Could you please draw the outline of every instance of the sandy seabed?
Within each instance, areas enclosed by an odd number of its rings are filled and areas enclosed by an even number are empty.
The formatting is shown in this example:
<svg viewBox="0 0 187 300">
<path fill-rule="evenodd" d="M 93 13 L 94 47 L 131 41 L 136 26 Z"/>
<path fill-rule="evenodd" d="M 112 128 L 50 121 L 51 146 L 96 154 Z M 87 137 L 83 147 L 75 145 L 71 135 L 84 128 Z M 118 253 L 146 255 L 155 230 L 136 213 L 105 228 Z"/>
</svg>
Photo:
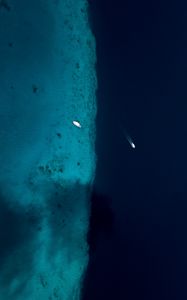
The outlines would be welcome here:
<svg viewBox="0 0 187 300">
<path fill-rule="evenodd" d="M 97 82 L 95 70 L 95 42 L 89 26 L 86 0 L 35 0 L 31 1 L 15 0 L 0 1 L 0 45 L 1 61 L 0 74 L 1 78 L 0 93 L 0 142 L 1 146 L 0 157 L 1 168 L 0 177 L 0 284 L 0 300 L 37 300 L 45 299 L 80 300 L 82 282 L 88 261 L 88 246 L 86 240 L 89 218 L 89 199 L 95 172 L 96 159 L 94 146 L 95 142 L 96 91 L 97 87 Z M 73 120 L 80 122 L 81 128 L 72 125 Z"/>
</svg>

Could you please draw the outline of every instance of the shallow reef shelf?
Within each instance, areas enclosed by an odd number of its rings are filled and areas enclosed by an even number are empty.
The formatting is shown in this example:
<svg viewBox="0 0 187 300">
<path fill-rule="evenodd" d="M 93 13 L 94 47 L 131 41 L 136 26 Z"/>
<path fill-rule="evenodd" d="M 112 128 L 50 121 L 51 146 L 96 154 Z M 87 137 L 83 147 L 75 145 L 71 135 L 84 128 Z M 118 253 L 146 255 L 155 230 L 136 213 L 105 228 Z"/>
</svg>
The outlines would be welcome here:
<svg viewBox="0 0 187 300">
<path fill-rule="evenodd" d="M 89 219 L 89 200 L 95 173 L 96 159 L 94 146 L 95 142 L 96 93 L 97 85 L 95 66 L 96 61 L 95 42 L 88 20 L 88 5 L 86 0 L 34 0 L 30 1 L 16 0 L 1 0 L 0 5 L 0 45 L 1 61 L 0 74 L 1 80 L 0 91 L 1 95 L 0 100 L 0 161 L 1 165 L 0 178 L 0 285 L 1 300 L 51 300 L 55 299 L 70 300 L 79 300 L 81 296 L 81 289 L 84 275 L 88 261 L 88 246 L 86 241 Z"/>
</svg>

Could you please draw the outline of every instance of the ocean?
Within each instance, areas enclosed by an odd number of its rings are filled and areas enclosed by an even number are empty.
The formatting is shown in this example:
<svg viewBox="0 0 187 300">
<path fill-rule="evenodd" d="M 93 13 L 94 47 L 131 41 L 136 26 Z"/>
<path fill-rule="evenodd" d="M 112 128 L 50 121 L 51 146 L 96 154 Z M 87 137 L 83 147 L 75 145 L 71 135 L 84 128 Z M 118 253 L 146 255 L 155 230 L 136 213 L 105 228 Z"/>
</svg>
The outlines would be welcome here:
<svg viewBox="0 0 187 300">
<path fill-rule="evenodd" d="M 187 187 L 187 163 L 186 159 L 187 147 L 186 139 L 187 129 L 187 95 L 186 84 L 187 22 L 186 18 L 187 6 L 183 1 L 121 1 L 90 0 L 90 15 L 93 31 L 96 41 L 98 88 L 97 97 L 98 106 L 96 152 L 98 157 L 94 190 L 92 201 L 92 214 L 90 232 L 88 238 L 90 245 L 90 261 L 84 287 L 84 300 L 107 299 L 130 300 L 187 299 L 187 294 L 186 282 L 187 278 L 187 236 L 186 232 L 187 226 Z M 132 149 L 123 134 L 123 129 L 129 134 L 137 148 Z"/>
</svg>

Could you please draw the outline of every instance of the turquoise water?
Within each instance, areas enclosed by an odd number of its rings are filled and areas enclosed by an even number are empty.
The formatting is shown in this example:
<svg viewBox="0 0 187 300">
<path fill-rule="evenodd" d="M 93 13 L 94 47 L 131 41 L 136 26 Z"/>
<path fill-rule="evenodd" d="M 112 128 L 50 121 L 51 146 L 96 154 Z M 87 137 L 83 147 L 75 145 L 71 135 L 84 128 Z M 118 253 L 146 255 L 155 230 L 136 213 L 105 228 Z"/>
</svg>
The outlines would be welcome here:
<svg viewBox="0 0 187 300">
<path fill-rule="evenodd" d="M 40 1 L 6 0 L 0 2 L 0 47 L 1 59 L 0 74 L 1 78 L 0 91 L 0 135 L 1 153 L 0 157 L 1 169 L 0 176 L 1 194 L 0 265 L 0 290 L 1 300 L 44 299 L 79 299 L 83 277 L 88 263 L 88 246 L 86 240 L 89 217 L 89 199 L 95 172 L 96 161 L 95 148 L 95 119 L 97 110 L 95 93 L 97 88 L 97 80 L 95 70 L 96 55 L 95 50 L 95 41 L 88 22 L 87 2 L 83 0 L 72 1 L 68 0 Z M 74 119 L 81 124 L 80 128 L 73 125 Z"/>
</svg>

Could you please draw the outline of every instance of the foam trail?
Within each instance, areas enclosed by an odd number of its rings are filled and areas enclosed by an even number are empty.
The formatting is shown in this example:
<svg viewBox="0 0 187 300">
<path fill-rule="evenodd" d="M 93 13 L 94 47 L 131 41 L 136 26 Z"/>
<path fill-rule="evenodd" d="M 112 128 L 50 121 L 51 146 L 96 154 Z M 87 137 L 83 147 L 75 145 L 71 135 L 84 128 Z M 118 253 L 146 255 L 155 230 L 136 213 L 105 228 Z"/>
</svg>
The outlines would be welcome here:
<svg viewBox="0 0 187 300">
<path fill-rule="evenodd" d="M 132 148 L 135 149 L 136 145 L 135 147 L 135 144 L 130 136 L 124 128 L 123 130 L 123 134 L 126 139 Z"/>
</svg>

